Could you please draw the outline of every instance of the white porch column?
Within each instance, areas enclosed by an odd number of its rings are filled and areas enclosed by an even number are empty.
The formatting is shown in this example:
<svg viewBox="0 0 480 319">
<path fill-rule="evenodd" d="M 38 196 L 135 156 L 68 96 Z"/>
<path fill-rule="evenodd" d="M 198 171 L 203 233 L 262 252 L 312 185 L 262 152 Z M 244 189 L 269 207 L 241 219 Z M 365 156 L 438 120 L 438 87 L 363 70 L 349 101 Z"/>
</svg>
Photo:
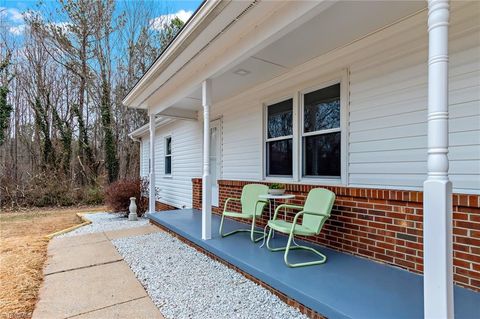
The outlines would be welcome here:
<svg viewBox="0 0 480 319">
<path fill-rule="evenodd" d="M 425 318 L 454 318 L 453 290 L 452 234 L 452 185 L 448 177 L 449 160 L 447 155 L 448 151 L 448 42 L 449 0 L 428 0 L 428 27 L 429 39 L 428 78 L 428 177 L 424 184 L 424 312 Z"/>
<path fill-rule="evenodd" d="M 149 213 L 155 213 L 155 118 L 156 118 L 155 114 L 150 114 L 149 117 L 150 147 L 149 152 L 150 152 L 149 161 L 149 169 L 150 167 L 149 176 Z"/>
<path fill-rule="evenodd" d="M 203 167 L 202 190 L 202 239 L 205 240 L 211 239 L 211 192 L 210 167 L 210 115 L 209 115 L 211 103 L 212 87 L 211 80 L 207 79 L 202 84 L 202 94 L 203 116 L 204 128 L 203 132 L 204 136 L 203 147 Z"/>
</svg>

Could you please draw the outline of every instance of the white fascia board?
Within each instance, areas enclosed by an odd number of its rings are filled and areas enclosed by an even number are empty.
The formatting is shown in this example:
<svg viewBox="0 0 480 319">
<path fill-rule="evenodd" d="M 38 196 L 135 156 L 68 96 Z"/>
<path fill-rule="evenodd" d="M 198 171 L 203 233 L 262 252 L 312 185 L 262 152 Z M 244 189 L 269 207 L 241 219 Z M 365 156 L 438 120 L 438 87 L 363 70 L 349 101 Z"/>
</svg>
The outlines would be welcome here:
<svg viewBox="0 0 480 319">
<path fill-rule="evenodd" d="M 134 141 L 139 141 L 141 138 L 149 133 L 149 123 L 148 123 L 138 128 L 127 135 Z M 155 127 L 158 128 L 171 123 L 175 120 L 171 118 L 157 117 L 155 121 Z"/>
<path fill-rule="evenodd" d="M 197 111 L 177 108 L 169 108 L 160 112 L 156 115 L 166 118 L 178 119 L 196 121 L 198 120 L 198 116 Z"/>
<path fill-rule="evenodd" d="M 220 1 L 205 1 L 190 20 L 180 32 L 175 39 L 140 79 L 133 88 L 122 101 L 125 106 L 137 108 L 146 108 L 144 104 L 139 105 L 136 99 L 145 89 L 155 77 L 158 70 L 170 57 L 176 54 L 178 50 L 186 40 L 198 27 L 207 15 L 213 11 Z"/>
</svg>

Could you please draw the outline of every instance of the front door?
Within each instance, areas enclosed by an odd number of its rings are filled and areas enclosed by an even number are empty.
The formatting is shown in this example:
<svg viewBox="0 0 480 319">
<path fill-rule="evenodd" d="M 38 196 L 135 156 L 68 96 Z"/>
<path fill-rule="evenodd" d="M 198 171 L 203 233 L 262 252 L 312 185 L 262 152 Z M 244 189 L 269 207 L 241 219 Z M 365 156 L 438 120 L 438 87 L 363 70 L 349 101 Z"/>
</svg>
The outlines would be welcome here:
<svg viewBox="0 0 480 319">
<path fill-rule="evenodd" d="M 221 170 L 221 119 L 211 121 L 210 126 L 210 171 L 212 190 L 212 205 L 218 207 L 219 195 L 218 179 L 220 178 Z"/>
</svg>

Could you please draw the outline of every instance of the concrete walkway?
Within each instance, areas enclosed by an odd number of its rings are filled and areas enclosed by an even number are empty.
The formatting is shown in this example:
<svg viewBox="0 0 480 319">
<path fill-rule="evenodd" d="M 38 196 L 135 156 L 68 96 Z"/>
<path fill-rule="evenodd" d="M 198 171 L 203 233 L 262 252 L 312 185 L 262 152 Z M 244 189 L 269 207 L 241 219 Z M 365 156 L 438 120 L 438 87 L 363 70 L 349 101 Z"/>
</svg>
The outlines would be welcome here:
<svg viewBox="0 0 480 319">
<path fill-rule="evenodd" d="M 159 231 L 155 226 L 148 226 L 63 238 L 55 238 L 49 243 L 47 264 L 44 269 L 45 278 L 40 291 L 39 300 L 33 314 L 33 319 L 72 318 L 129 318 L 162 319 L 163 317 L 133 273 L 116 250 L 110 240 L 120 238 L 141 235 Z"/>
</svg>

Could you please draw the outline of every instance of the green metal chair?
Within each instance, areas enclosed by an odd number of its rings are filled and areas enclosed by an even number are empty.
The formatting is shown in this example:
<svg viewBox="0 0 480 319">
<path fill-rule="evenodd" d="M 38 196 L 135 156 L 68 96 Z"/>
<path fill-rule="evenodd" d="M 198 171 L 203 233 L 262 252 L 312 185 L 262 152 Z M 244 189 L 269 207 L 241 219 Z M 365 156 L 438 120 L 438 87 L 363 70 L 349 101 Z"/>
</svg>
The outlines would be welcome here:
<svg viewBox="0 0 480 319">
<path fill-rule="evenodd" d="M 295 205 L 285 204 L 280 205 L 276 208 L 273 219 L 269 221 L 267 225 L 270 229 L 266 243 L 267 248 L 271 251 L 285 251 L 284 260 L 287 266 L 292 267 L 299 267 L 326 263 L 327 257 L 323 254 L 311 247 L 298 245 L 294 241 L 294 235 L 307 236 L 314 236 L 319 234 L 325 222 L 330 216 L 331 211 L 335 198 L 335 194 L 327 189 L 317 188 L 310 191 L 303 207 Z M 290 249 L 301 249 L 310 251 L 321 257 L 320 260 L 298 263 L 291 263 L 287 260 Z M 273 248 L 269 245 L 273 230 L 289 235 L 286 247 Z M 277 218 L 278 213 L 281 208 L 300 210 L 295 216 L 292 223 Z M 301 215 L 303 221 L 299 225 L 298 220 Z"/>
<path fill-rule="evenodd" d="M 250 235 L 252 242 L 257 242 L 265 237 L 264 233 L 261 231 L 255 230 L 255 219 L 261 216 L 267 201 L 259 198 L 259 196 L 268 194 L 268 186 L 259 184 L 248 184 L 243 187 L 241 198 L 228 198 L 225 202 L 224 208 L 219 229 L 219 234 L 224 237 L 240 232 L 250 232 Z M 252 220 L 251 229 L 239 229 L 226 233 L 222 233 L 223 225 L 225 216 Z M 237 201 L 241 203 L 241 213 L 227 211 L 227 206 L 230 201 Z M 254 238 L 255 232 L 263 235 L 258 238 Z"/>
</svg>

